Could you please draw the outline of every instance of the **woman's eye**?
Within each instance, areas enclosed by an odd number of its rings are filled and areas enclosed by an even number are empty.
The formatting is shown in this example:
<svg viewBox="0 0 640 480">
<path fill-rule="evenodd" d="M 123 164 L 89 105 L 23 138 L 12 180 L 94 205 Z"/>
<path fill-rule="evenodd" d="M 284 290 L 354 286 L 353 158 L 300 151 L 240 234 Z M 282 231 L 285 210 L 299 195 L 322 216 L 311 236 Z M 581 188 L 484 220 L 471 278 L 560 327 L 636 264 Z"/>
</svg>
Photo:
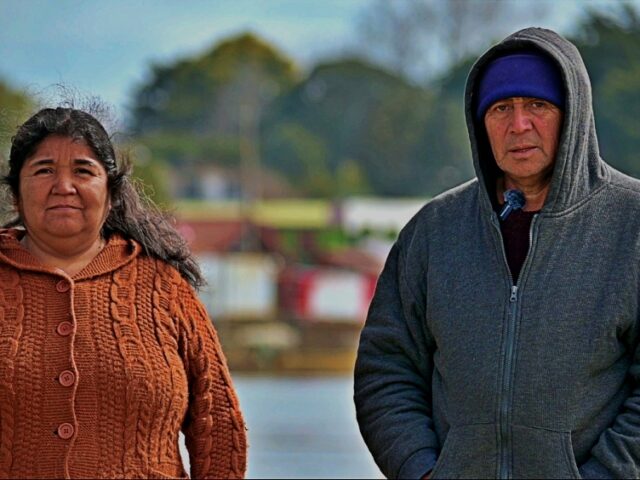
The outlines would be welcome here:
<svg viewBox="0 0 640 480">
<path fill-rule="evenodd" d="M 35 175 L 47 174 L 52 173 L 53 169 L 49 168 L 39 168 L 34 172 L 34 176 Z"/>
</svg>

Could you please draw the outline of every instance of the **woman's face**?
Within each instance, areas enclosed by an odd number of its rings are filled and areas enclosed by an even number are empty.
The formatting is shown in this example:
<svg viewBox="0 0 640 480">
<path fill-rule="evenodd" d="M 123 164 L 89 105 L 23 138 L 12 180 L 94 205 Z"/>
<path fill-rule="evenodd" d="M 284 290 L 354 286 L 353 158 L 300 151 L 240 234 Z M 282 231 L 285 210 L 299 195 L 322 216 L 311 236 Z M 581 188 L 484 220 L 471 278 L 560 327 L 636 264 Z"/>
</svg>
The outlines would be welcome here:
<svg viewBox="0 0 640 480">
<path fill-rule="evenodd" d="M 39 144 L 33 154 L 25 160 L 20 172 L 18 208 L 28 234 L 36 240 L 52 247 L 63 241 L 73 239 L 73 243 L 77 245 L 86 241 L 88 246 L 99 237 L 101 229 L 110 208 L 106 171 L 91 148 L 82 141 L 59 135 L 50 135 Z"/>
</svg>

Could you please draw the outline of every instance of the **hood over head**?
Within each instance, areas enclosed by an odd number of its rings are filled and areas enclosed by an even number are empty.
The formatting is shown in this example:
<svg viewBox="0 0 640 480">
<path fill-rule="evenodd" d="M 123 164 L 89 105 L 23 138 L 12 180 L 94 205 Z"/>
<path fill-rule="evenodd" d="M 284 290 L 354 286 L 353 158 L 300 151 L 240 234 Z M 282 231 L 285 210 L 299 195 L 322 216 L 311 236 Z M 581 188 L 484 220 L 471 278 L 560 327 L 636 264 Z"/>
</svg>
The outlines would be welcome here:
<svg viewBox="0 0 640 480">
<path fill-rule="evenodd" d="M 509 53 L 539 51 L 547 55 L 559 68 L 564 86 L 564 118 L 549 192 L 543 208 L 545 214 L 562 212 L 584 200 L 589 194 L 604 184 L 608 174 L 605 163 L 600 159 L 594 121 L 590 80 L 580 54 L 574 45 L 553 31 L 540 28 L 527 28 L 509 36 L 482 55 L 474 64 L 468 76 L 465 94 L 465 112 L 475 170 L 480 183 L 481 201 L 483 208 L 492 209 L 495 181 L 500 172 L 495 162 L 482 120 L 476 120 L 479 80 L 485 68 L 495 59 Z"/>
</svg>

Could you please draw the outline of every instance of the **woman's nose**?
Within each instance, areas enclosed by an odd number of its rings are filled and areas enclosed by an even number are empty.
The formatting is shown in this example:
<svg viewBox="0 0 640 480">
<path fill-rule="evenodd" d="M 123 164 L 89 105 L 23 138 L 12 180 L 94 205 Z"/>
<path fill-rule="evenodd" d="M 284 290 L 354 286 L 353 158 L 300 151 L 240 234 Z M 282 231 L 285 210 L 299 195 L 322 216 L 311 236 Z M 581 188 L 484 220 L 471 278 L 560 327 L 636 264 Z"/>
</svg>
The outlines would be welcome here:
<svg viewBox="0 0 640 480">
<path fill-rule="evenodd" d="M 76 194 L 77 192 L 71 175 L 67 173 L 63 172 L 58 172 L 55 177 L 54 182 L 52 189 L 52 193 L 60 195 L 65 195 Z"/>
</svg>

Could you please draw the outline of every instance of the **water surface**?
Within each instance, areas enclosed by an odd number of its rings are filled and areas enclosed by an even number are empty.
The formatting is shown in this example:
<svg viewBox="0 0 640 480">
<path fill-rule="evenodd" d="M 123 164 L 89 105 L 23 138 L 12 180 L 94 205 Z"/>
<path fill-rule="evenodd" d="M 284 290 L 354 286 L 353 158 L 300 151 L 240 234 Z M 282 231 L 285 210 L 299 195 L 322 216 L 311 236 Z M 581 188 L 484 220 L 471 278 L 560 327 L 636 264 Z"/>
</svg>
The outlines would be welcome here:
<svg viewBox="0 0 640 480">
<path fill-rule="evenodd" d="M 362 440 L 358 430 L 352 398 L 352 381 L 350 377 L 339 376 L 307 378 L 259 377 L 237 375 L 233 377 L 248 428 L 249 448 L 249 462 L 247 477 L 252 478 L 383 478 Z"/>
</svg>

